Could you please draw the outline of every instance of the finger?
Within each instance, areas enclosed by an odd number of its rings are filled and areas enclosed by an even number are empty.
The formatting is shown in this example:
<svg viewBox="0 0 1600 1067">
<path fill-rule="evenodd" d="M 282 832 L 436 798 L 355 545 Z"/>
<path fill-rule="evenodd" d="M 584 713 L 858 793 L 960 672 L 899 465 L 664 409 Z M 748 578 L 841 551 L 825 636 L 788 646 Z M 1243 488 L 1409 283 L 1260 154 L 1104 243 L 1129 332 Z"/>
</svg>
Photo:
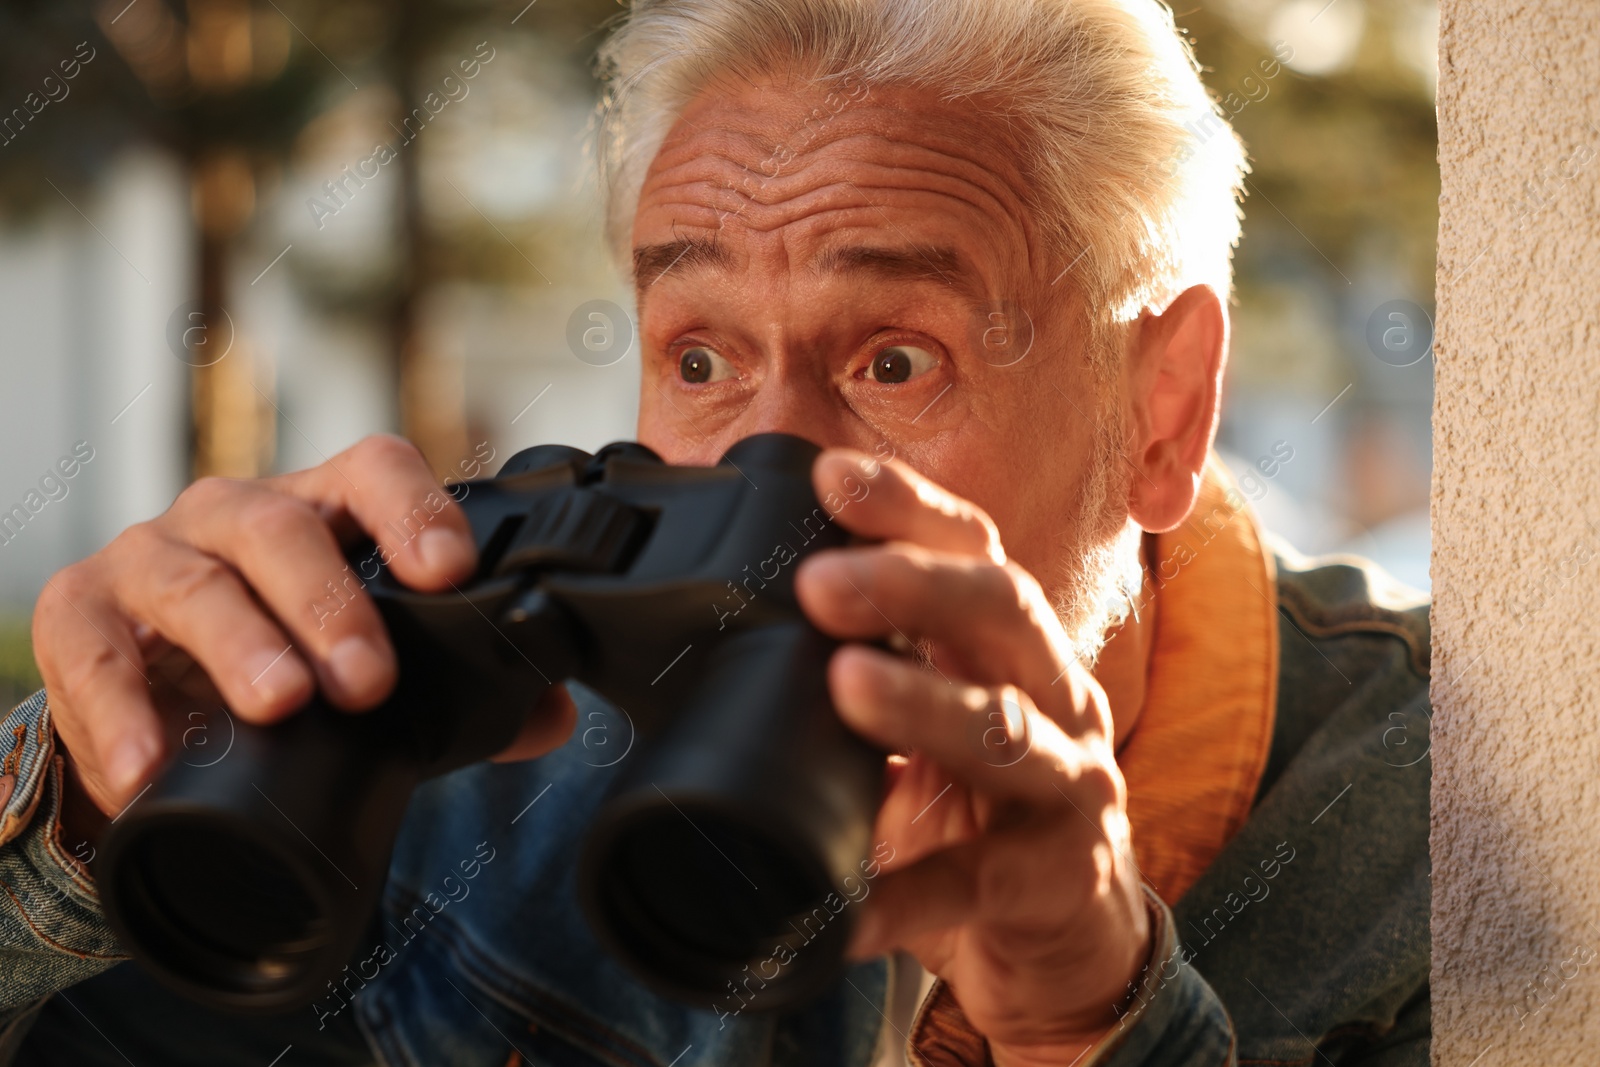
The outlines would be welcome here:
<svg viewBox="0 0 1600 1067">
<path fill-rule="evenodd" d="M 820 454 L 813 467 L 813 486 L 820 500 L 838 502 L 838 508 L 829 507 L 843 526 L 867 539 L 906 541 L 949 552 L 981 557 L 1000 564 L 1006 559 L 995 524 L 982 509 L 936 485 L 897 459 L 883 464 L 865 453 L 835 447 Z"/>
<path fill-rule="evenodd" d="M 314 670 L 321 690 L 334 705 L 352 710 L 373 707 L 391 691 L 397 676 L 395 656 L 379 613 L 354 569 L 349 566 L 328 526 L 310 505 L 254 482 L 208 479 L 187 490 L 177 511 L 185 540 L 201 553 L 232 565 L 290 635 L 297 659 L 305 658 Z M 256 660 L 212 661 L 191 644 L 183 644 L 208 671 L 259 668 Z M 190 634 L 206 620 L 180 603 L 168 606 L 168 614 L 178 613 Z M 212 601 L 206 610 L 243 609 L 236 599 Z M 144 599 L 163 598 L 163 586 L 143 589 Z M 231 651 L 238 647 L 212 642 L 217 651 Z M 250 640 L 261 639 L 260 626 L 255 623 Z M 271 654 L 275 657 L 287 644 L 281 640 Z M 170 566 L 181 573 L 183 560 L 177 559 Z M 226 698 L 235 695 L 219 682 Z"/>
<path fill-rule="evenodd" d="M 159 686 L 175 694 L 176 699 L 199 702 L 202 706 L 212 707 L 225 704 L 225 699 L 205 670 L 184 650 L 157 634 L 143 623 L 134 626 L 134 634 L 143 652 L 147 675 L 153 686 Z M 158 694 L 155 698 L 158 707 L 166 707 Z M 141 630 L 150 636 L 141 636 Z"/>
<path fill-rule="evenodd" d="M 1039 713 L 1028 696 L 1012 686 L 984 687 L 945 681 L 898 657 L 862 646 L 847 646 L 836 652 L 829 664 L 830 692 L 843 722 L 871 742 L 886 749 L 910 748 L 927 756 L 957 779 L 991 794 L 1059 805 L 1064 793 L 1084 792 L 1084 802 L 1096 805 L 1118 795 L 1113 759 L 1105 734 L 1093 722 L 1082 722 L 1082 740 L 1071 740 L 1054 721 Z"/>
<path fill-rule="evenodd" d="M 577 709 L 565 685 L 555 685 L 547 690 L 527 717 L 516 739 L 506 748 L 491 758 L 493 762 L 509 762 L 538 758 L 561 746 L 571 735 L 576 721 Z"/>
<path fill-rule="evenodd" d="M 114 591 L 123 610 L 187 652 L 209 676 L 228 707 L 248 722 L 273 722 L 304 704 L 316 690 L 313 674 L 282 628 L 266 613 L 236 572 L 218 557 L 168 539 L 147 524 L 127 530 L 113 552 L 118 565 Z"/>
<path fill-rule="evenodd" d="M 343 512 L 377 543 L 380 557 L 403 583 L 421 591 L 441 591 L 469 577 L 476 562 L 476 549 L 465 514 L 450 493 L 441 487 L 416 446 L 393 434 L 370 436 L 316 468 L 268 479 L 268 483 L 322 510 L 331 518 Z"/>
<path fill-rule="evenodd" d="M 905 778 L 909 767 L 909 761 L 907 757 L 897 754 L 891 754 L 886 758 L 885 765 L 883 795 L 888 798 L 894 795 L 896 789 Z"/>
<path fill-rule="evenodd" d="M 902 868 L 882 873 L 873 884 L 851 936 L 846 955 L 858 961 L 908 946 L 917 936 L 956 927 L 971 918 L 978 870 L 984 846 L 981 839 L 942 849 Z"/>
<path fill-rule="evenodd" d="M 903 865 L 933 851 L 974 837 L 981 833 L 990 800 L 963 783 L 955 781 L 950 773 L 925 753 L 913 752 L 896 778 L 896 788 L 880 804 L 875 826 L 877 836 L 890 841 L 896 851 L 896 864 Z"/>
<path fill-rule="evenodd" d="M 1065 695 L 1072 704 L 1083 694 L 1052 687 L 1074 659 L 1068 638 L 1039 584 L 1021 568 L 899 543 L 821 551 L 803 561 L 796 577 L 796 594 L 809 619 L 823 631 L 841 639 L 932 640 L 957 660 L 972 681 L 1014 683 L 1054 705 Z"/>
<path fill-rule="evenodd" d="M 49 579 L 37 603 L 33 621 L 33 645 L 49 698 L 53 724 L 64 745 L 73 754 L 84 788 L 97 807 L 107 814 L 117 814 L 132 799 L 162 755 L 162 733 L 136 640 L 121 614 L 81 571 L 70 568 Z"/>
<path fill-rule="evenodd" d="M 853 957 L 864 958 L 909 945 L 921 937 L 960 926 L 981 926 L 1021 932 L 1059 925 L 1064 916 L 1080 915 L 1095 898 L 1109 899 L 1118 891 L 1120 862 L 1108 842 L 1076 832 L 1069 822 L 1055 818 L 1020 824 L 934 853 L 900 869 L 883 873 L 873 886 L 848 950 Z M 1015 966 L 1026 962 L 1029 938 L 1024 935 L 1006 955 Z M 1060 951 L 1053 943 L 1045 951 Z"/>
</svg>

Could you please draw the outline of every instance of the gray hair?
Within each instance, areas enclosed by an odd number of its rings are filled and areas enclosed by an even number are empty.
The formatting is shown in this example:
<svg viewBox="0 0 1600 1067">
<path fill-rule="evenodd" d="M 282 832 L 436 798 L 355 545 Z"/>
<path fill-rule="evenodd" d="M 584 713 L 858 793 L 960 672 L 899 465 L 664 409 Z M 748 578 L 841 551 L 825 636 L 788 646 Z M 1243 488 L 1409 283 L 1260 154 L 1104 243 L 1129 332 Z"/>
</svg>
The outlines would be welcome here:
<svg viewBox="0 0 1600 1067">
<path fill-rule="evenodd" d="M 601 106 L 598 144 L 609 242 L 620 264 L 628 261 L 632 220 L 648 167 L 684 107 L 713 80 L 791 70 L 825 83 L 926 86 L 948 101 L 971 100 L 981 113 L 997 115 L 1015 131 L 1033 215 L 1046 242 L 1048 278 L 1069 272 L 1085 309 L 1092 352 L 1103 355 L 1146 305 L 1159 308 L 1189 284 L 1210 283 L 1225 302 L 1231 294 L 1231 255 L 1240 233 L 1239 187 L 1248 168 L 1242 144 L 1208 94 L 1189 46 L 1176 30 L 1170 9 L 1155 0 L 635 0 L 598 56 L 607 90 Z"/>
</svg>

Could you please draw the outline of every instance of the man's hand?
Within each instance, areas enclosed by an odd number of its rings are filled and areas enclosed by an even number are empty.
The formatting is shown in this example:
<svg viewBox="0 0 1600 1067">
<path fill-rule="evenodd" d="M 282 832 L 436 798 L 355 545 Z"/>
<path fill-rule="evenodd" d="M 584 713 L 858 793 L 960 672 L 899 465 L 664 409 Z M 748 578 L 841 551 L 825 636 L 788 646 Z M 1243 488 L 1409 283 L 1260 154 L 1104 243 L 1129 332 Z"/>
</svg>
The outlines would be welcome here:
<svg viewBox="0 0 1600 1067">
<path fill-rule="evenodd" d="M 851 952 L 862 957 L 902 946 L 950 984 L 972 1025 L 988 1038 L 997 1065 L 1070 1063 L 1117 1021 L 1114 1012 L 1149 953 L 1151 930 L 1132 856 L 1124 783 L 1112 750 L 1112 721 L 1103 691 L 1075 659 L 1067 636 L 1036 580 L 1004 557 L 995 525 L 980 509 L 943 491 L 897 461 L 881 465 L 860 453 L 832 449 L 819 457 L 813 475 L 819 498 L 851 499 L 836 516 L 847 529 L 883 544 L 822 552 L 807 560 L 796 580 L 802 607 L 819 628 L 841 639 L 914 642 L 931 654 L 927 666 L 856 643 L 841 647 L 830 664 L 830 690 L 844 722 L 872 742 L 908 757 L 896 760 L 875 832 L 895 853 L 864 902 Z"/>
<path fill-rule="evenodd" d="M 387 697 L 396 679 L 395 655 L 378 612 L 340 548 L 366 533 L 401 582 L 424 591 L 445 591 L 472 574 L 476 552 L 464 514 L 412 445 L 396 436 L 373 436 L 315 468 L 261 481 L 204 478 L 187 488 L 163 515 L 123 531 L 105 549 L 49 578 L 34 609 L 33 647 L 50 699 L 56 730 L 69 755 L 69 786 L 82 789 L 97 810 L 114 815 L 134 798 L 197 712 L 223 705 L 248 723 L 271 723 L 292 713 L 319 690 L 332 704 L 349 711 L 369 709 Z M 523 733 L 503 757 L 524 759 L 554 748 L 568 735 L 576 712 L 559 686 L 534 710 Z M 67 816 L 91 837 L 92 808 L 69 796 Z"/>
</svg>

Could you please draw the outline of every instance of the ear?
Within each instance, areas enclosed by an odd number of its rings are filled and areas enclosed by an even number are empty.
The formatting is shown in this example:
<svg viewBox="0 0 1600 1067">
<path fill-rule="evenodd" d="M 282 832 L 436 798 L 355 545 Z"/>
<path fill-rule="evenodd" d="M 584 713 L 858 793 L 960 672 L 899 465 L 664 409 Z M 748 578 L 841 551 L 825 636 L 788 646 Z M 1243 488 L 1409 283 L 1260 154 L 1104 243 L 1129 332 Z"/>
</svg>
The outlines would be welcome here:
<svg viewBox="0 0 1600 1067">
<path fill-rule="evenodd" d="M 1158 533 L 1173 529 L 1188 516 L 1198 496 L 1202 471 L 1217 428 L 1228 339 L 1227 314 L 1216 292 L 1209 285 L 1195 285 L 1185 290 L 1159 314 L 1146 309 L 1131 331 L 1123 375 L 1124 395 L 1128 400 L 1134 434 L 1129 456 L 1136 469 L 1130 490 L 1130 516 L 1147 532 Z"/>
</svg>

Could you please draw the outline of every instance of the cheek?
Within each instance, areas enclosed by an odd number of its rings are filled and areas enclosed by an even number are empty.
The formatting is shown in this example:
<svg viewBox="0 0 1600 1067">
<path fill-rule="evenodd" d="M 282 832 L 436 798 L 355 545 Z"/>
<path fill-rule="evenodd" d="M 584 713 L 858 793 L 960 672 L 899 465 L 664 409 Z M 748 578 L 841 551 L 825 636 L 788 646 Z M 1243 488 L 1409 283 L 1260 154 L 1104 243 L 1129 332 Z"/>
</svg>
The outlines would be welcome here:
<svg viewBox="0 0 1600 1067">
<path fill-rule="evenodd" d="M 725 393 L 717 399 L 703 399 L 684 387 L 676 378 L 658 375 L 653 381 L 648 372 L 642 381 L 636 439 L 652 449 L 669 464 L 707 466 L 716 464 L 730 447 L 743 438 L 764 430 L 793 428 L 765 425 L 753 408 L 755 401 L 749 392 Z"/>
<path fill-rule="evenodd" d="M 1033 395 L 997 391 L 975 407 L 936 462 L 943 476 L 925 471 L 950 490 L 979 506 L 995 521 L 1008 556 L 1038 577 L 1053 573 L 1078 512 L 1079 497 L 1093 458 L 1094 438 L 1086 421 L 1054 387 L 1033 377 Z"/>
<path fill-rule="evenodd" d="M 1008 554 L 1014 554 L 1013 541 L 1025 541 L 1027 537 L 1025 486 L 1018 482 L 1022 472 L 1009 468 L 1003 460 L 1006 450 L 994 427 L 979 424 L 969 419 L 958 433 L 941 435 L 933 440 L 897 445 L 896 457 L 950 493 L 977 506 L 995 521 Z"/>
<path fill-rule="evenodd" d="M 636 439 L 660 455 L 666 463 L 680 465 L 707 465 L 715 463 L 720 457 L 722 451 L 713 440 L 695 434 L 694 429 L 678 412 L 651 387 L 647 378 L 642 391 L 636 429 Z"/>
<path fill-rule="evenodd" d="M 721 457 L 720 430 L 727 418 L 685 389 L 675 367 L 662 354 L 664 344 L 647 335 L 643 349 L 638 411 L 635 438 L 656 452 L 668 463 L 704 465 L 714 463 Z"/>
</svg>

